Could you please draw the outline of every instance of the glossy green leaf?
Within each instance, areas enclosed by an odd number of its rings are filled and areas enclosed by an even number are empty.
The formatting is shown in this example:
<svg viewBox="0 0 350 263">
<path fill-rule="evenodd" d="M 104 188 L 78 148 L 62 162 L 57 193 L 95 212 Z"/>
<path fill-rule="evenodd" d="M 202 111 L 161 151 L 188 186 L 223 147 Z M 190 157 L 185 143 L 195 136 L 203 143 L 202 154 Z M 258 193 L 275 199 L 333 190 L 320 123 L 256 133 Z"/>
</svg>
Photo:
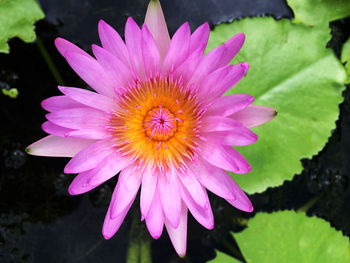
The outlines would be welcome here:
<svg viewBox="0 0 350 263">
<path fill-rule="evenodd" d="M 242 262 L 238 260 L 233 257 L 230 256 L 222 252 L 218 251 L 216 251 L 216 255 L 215 259 L 207 262 L 210 263 L 208 262 L 213 263 L 240 263 Z"/>
<path fill-rule="evenodd" d="M 296 25 L 285 19 L 277 21 L 271 18 L 248 18 L 228 24 L 218 25 L 211 34 L 208 50 L 219 45 L 238 32 L 244 32 L 246 36 L 245 44 L 233 61 L 235 64 L 246 60 L 251 66 L 246 76 L 226 94 L 248 93 L 255 97 L 254 104 L 276 108 L 279 115 L 271 122 L 253 129 L 260 137 L 255 144 L 244 147 L 236 147 L 247 159 L 253 167 L 250 174 L 232 176 L 243 189 L 249 193 L 261 192 L 270 187 L 281 185 L 285 180 L 290 180 L 296 174 L 301 172 L 302 168 L 300 160 L 304 158 L 310 158 L 322 149 L 330 136 L 339 112 L 338 104 L 343 101 L 342 94 L 346 77 L 344 68 L 330 49 L 324 48 L 331 35 L 321 27 L 310 27 L 302 25 Z"/>
<path fill-rule="evenodd" d="M 9 39 L 17 36 L 26 42 L 31 42 L 35 40 L 34 23 L 38 20 L 44 18 L 44 14 L 38 4 L 36 0 L 0 0 L 0 52 L 9 53 L 9 47 L 7 43 Z"/>
<path fill-rule="evenodd" d="M 258 214 L 248 222 L 248 227 L 243 231 L 234 235 L 235 238 L 247 263 L 288 263 L 292 262 L 305 263 L 317 262 L 318 263 L 328 263 L 332 262 L 343 263 L 350 262 L 350 247 L 349 238 L 342 235 L 342 233 L 332 228 L 329 223 L 322 219 L 314 217 L 308 217 L 303 213 L 296 213 L 293 211 L 284 211 L 271 214 L 264 213 Z M 212 261 L 212 263 L 236 263 L 235 259 L 230 260 L 228 257 L 225 258 L 221 255 Z"/>
<path fill-rule="evenodd" d="M 344 44 L 342 50 L 341 56 L 341 60 L 343 63 L 347 63 L 345 65 L 345 67 L 347 74 L 348 78 L 347 79 L 347 83 L 350 83 L 350 37 L 345 44 L 344 42 Z"/>
<path fill-rule="evenodd" d="M 295 16 L 294 23 L 303 23 L 307 25 L 320 25 L 324 24 L 328 25 L 328 22 L 340 19 L 346 17 L 350 16 L 350 0 L 286 0 L 294 12 Z"/>
</svg>

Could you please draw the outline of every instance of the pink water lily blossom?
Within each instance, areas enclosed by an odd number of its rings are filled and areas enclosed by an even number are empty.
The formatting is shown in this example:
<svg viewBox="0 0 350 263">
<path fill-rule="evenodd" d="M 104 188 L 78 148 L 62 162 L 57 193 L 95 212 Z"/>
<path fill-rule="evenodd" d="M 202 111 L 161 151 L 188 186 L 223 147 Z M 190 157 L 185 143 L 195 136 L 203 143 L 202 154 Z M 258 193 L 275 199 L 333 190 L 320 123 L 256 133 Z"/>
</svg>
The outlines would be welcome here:
<svg viewBox="0 0 350 263">
<path fill-rule="evenodd" d="M 93 45 L 92 50 L 95 58 L 61 37 L 55 40 L 56 47 L 73 69 L 94 91 L 70 87 L 58 87 L 63 95 L 51 97 L 42 102 L 42 107 L 49 112 L 46 116 L 47 120 L 42 127 L 49 135 L 29 146 L 27 150 L 29 154 L 45 156 L 72 157 L 64 169 L 64 173 L 77 174 L 69 188 L 69 194 L 76 195 L 90 191 L 119 173 L 118 181 L 112 196 L 102 229 L 103 236 L 108 240 L 118 231 L 140 188 L 140 207 L 142 216 L 152 237 L 156 239 L 160 237 L 165 226 L 175 250 L 182 257 L 186 252 L 187 222 L 188 209 L 198 222 L 208 229 L 214 228 L 214 219 L 207 193 L 208 190 L 221 197 L 240 210 L 251 212 L 253 207 L 246 195 L 227 173 L 245 174 L 251 170 L 249 163 L 233 146 L 245 146 L 255 142 L 258 136 L 249 129 L 271 120 L 277 114 L 274 109 L 252 104 L 254 97 L 244 94 L 222 95 L 244 77 L 249 66 L 245 62 L 235 65 L 228 64 L 241 48 L 245 38 L 244 34 L 239 33 L 220 46 L 204 55 L 209 35 L 209 26 L 206 22 L 191 34 L 189 23 L 183 24 L 170 39 L 159 1 L 151 1 L 141 30 L 132 18 L 128 19 L 125 28 L 125 42 L 113 28 L 101 20 L 97 26 L 102 46 Z"/>
</svg>

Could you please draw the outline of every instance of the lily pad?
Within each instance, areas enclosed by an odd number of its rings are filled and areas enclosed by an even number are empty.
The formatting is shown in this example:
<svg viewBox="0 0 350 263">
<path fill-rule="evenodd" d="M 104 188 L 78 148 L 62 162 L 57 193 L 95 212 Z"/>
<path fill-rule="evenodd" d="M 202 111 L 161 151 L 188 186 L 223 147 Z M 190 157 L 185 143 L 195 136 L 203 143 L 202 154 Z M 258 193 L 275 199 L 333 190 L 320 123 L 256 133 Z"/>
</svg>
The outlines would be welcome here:
<svg viewBox="0 0 350 263">
<path fill-rule="evenodd" d="M 250 63 L 250 68 L 246 76 L 235 87 L 228 91 L 226 95 L 244 93 L 253 95 L 255 99 L 254 104 L 276 108 L 279 115 L 269 123 L 252 129 L 260 136 L 258 142 L 249 146 L 236 148 L 245 156 L 252 166 L 252 173 L 244 175 L 230 174 L 244 190 L 249 193 L 261 192 L 270 187 L 279 186 L 286 180 L 292 179 L 294 175 L 300 173 L 302 169 L 300 159 L 305 158 L 310 158 L 322 149 L 330 136 L 339 114 L 339 103 L 343 101 L 342 93 L 346 76 L 344 68 L 330 49 L 325 48 L 330 37 L 329 32 L 324 30 L 324 27 L 312 27 L 301 25 L 296 25 L 285 19 L 279 21 L 266 17 L 261 18 L 248 18 L 228 24 L 222 24 L 216 27 L 212 33 L 209 41 L 208 50 L 223 43 L 231 36 L 239 32 L 245 32 L 246 40 L 242 49 L 232 62 L 235 64 L 244 61 Z"/>
<path fill-rule="evenodd" d="M 348 77 L 347 82 L 348 84 L 350 81 L 350 37 L 344 44 L 342 50 L 341 56 L 341 60 L 343 63 L 347 63 L 345 65 L 345 67 L 347 74 Z"/>
<path fill-rule="evenodd" d="M 334 262 L 341 263 L 350 262 L 350 247 L 349 238 L 342 235 L 342 233 L 332 228 L 329 223 L 320 218 L 312 217 L 308 217 L 303 213 L 296 213 L 293 211 L 284 211 L 271 214 L 263 213 L 257 215 L 253 219 L 249 220 L 247 229 L 239 233 L 234 235 L 243 255 L 248 263 L 253 263 L 257 262 L 262 263 L 266 262 L 271 263 L 283 263 L 292 262 L 307 263 L 312 262 L 325 263 Z M 217 258 L 211 261 L 211 263 L 236 263 L 236 259 L 229 259 L 228 256 L 220 254 Z"/>
<path fill-rule="evenodd" d="M 9 47 L 7 43 L 8 40 L 16 36 L 20 38 L 26 42 L 31 42 L 35 40 L 34 23 L 38 20 L 44 18 L 44 14 L 36 0 L 0 0 L 0 52 L 9 53 Z"/>
<path fill-rule="evenodd" d="M 328 24 L 328 22 L 340 19 L 345 17 L 350 16 L 350 0 L 287 0 L 289 6 L 293 9 L 295 16 L 294 23 L 302 23 L 313 26 L 317 25 Z"/>
</svg>

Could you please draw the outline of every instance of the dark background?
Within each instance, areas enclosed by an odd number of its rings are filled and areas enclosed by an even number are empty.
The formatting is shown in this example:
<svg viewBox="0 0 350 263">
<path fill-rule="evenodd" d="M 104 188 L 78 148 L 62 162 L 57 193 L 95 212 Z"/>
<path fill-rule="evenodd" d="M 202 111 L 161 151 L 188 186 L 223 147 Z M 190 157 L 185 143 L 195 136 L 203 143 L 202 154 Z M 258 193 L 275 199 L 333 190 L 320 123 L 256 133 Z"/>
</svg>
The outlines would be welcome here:
<svg viewBox="0 0 350 263">
<path fill-rule="evenodd" d="M 16 100 L 0 94 L 1 129 L 0 137 L 0 262 L 77 263 L 83 262 L 104 263 L 125 261 L 129 241 L 149 239 L 144 223 L 136 224 L 133 233 L 129 232 L 133 216 L 139 218 L 139 202 L 136 200 L 125 221 L 115 236 L 109 242 L 104 240 L 101 233 L 103 221 L 116 180 L 115 178 L 89 193 L 81 196 L 69 196 L 67 190 L 73 175 L 63 175 L 63 168 L 68 159 L 61 158 L 49 158 L 28 156 L 24 152 L 25 147 L 45 135 L 40 126 L 44 121 L 45 112 L 40 106 L 41 100 L 54 95 L 58 95 L 57 82 L 48 67 L 45 51 L 56 66 L 66 86 L 86 87 L 55 49 L 53 42 L 56 37 L 61 36 L 89 51 L 91 44 L 98 43 L 97 24 L 101 18 L 117 28 L 118 32 L 123 36 L 125 20 L 131 15 L 141 26 L 148 2 L 144 0 L 125 1 L 107 0 L 39 0 L 47 19 L 38 22 L 35 29 L 40 43 L 26 44 L 16 38 L 10 41 L 10 55 L 0 54 L 0 88 L 16 88 L 20 93 Z M 311 160 L 302 160 L 305 170 L 292 180 L 277 188 L 271 188 L 263 193 L 250 196 L 255 208 L 255 212 L 300 208 L 311 200 L 316 201 L 306 213 L 324 218 L 333 226 L 348 236 L 350 232 L 350 206 L 349 167 L 347 163 L 350 158 L 350 92 L 348 88 L 344 93 L 345 100 L 340 106 L 340 117 L 329 141 L 323 150 Z M 160 239 L 152 242 L 152 254 L 153 262 L 203 262 L 215 257 L 215 249 L 219 249 L 244 261 L 241 254 L 229 232 L 242 230 L 241 219 L 255 216 L 238 211 L 216 196 L 210 195 L 216 225 L 214 230 L 209 231 L 201 226 L 190 216 L 188 230 L 188 251 L 185 259 L 180 259 L 176 254 L 165 231 Z M 293 13 L 284 0 L 163 0 L 162 5 L 171 35 L 184 21 L 189 21 L 192 30 L 207 20 L 212 28 L 217 24 L 248 16 L 272 16 L 277 19 L 285 18 L 292 19 Z M 341 46 L 349 36 L 350 19 L 330 23 L 333 38 L 328 45 L 339 56 Z"/>
</svg>

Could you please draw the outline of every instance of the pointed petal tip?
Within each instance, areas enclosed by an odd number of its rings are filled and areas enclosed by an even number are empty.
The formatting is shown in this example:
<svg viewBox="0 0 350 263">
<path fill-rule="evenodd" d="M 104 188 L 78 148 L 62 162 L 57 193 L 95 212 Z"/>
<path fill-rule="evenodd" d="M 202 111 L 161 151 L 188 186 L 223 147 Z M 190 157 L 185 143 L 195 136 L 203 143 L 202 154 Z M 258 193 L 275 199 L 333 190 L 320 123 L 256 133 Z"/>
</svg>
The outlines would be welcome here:
<svg viewBox="0 0 350 263">
<path fill-rule="evenodd" d="M 103 26 L 108 25 L 103 19 L 100 19 L 98 22 L 98 27 L 99 27 Z"/>
<path fill-rule="evenodd" d="M 159 239 L 159 238 L 161 235 L 162 234 L 149 232 L 153 239 L 157 239 L 155 240 Z"/>
<path fill-rule="evenodd" d="M 127 20 L 126 24 L 131 23 L 136 24 L 136 23 L 132 17 L 128 17 Z"/>
<path fill-rule="evenodd" d="M 250 172 L 252 168 L 250 165 L 245 166 L 247 167 L 243 167 L 246 169 L 244 169 L 239 170 L 243 173 L 241 174 L 245 174 Z"/>
<path fill-rule="evenodd" d="M 33 155 L 31 152 L 31 146 L 32 145 L 28 146 L 25 148 L 25 152 L 28 154 Z"/>
<path fill-rule="evenodd" d="M 72 190 L 69 186 L 68 191 L 69 195 L 73 196 L 78 195 L 73 191 L 75 190 Z"/>
<path fill-rule="evenodd" d="M 247 72 L 249 68 L 249 64 L 247 62 L 243 62 L 240 64 L 245 70 L 245 72 Z"/>
<path fill-rule="evenodd" d="M 60 45 L 65 42 L 66 42 L 68 41 L 60 37 L 57 37 L 54 41 L 54 43 L 57 49 L 59 49 Z"/>
<path fill-rule="evenodd" d="M 66 166 L 64 168 L 64 173 L 67 174 L 72 174 L 75 173 L 71 171 L 69 165 L 68 167 L 69 163 L 69 161 Z"/>
<path fill-rule="evenodd" d="M 96 57 L 96 52 L 97 52 L 101 49 L 103 49 L 101 47 L 95 44 L 92 44 L 91 47 L 91 49 L 95 57 Z"/>
<path fill-rule="evenodd" d="M 35 142 L 25 148 L 25 152 L 30 155 L 35 156 L 46 156 L 42 153 L 41 153 L 40 149 L 41 148 L 37 149 L 38 147 L 35 146 L 43 139 L 40 140 Z"/>
<path fill-rule="evenodd" d="M 235 35 L 238 37 L 238 38 L 243 40 L 244 42 L 245 38 L 245 34 L 241 32 Z"/>
<path fill-rule="evenodd" d="M 250 203 L 245 207 L 240 207 L 239 209 L 242 211 L 250 213 L 254 211 L 253 205 Z"/>
<path fill-rule="evenodd" d="M 64 94 L 65 94 L 65 92 L 68 88 L 69 87 L 59 86 L 58 84 L 57 88 Z"/>
<path fill-rule="evenodd" d="M 244 212 L 250 213 L 254 211 L 254 208 L 251 202 L 248 197 L 245 196 L 245 198 L 239 198 L 235 200 L 231 199 L 227 199 L 225 200 L 231 204 L 231 205 L 240 210 Z M 244 192 L 243 194 L 245 195 Z"/>
<path fill-rule="evenodd" d="M 214 229 L 214 225 L 215 227 L 214 223 L 212 224 L 211 225 L 206 227 L 209 231 L 210 230 Z"/>
<path fill-rule="evenodd" d="M 71 183 L 68 188 L 68 191 L 69 195 L 73 196 L 82 194 L 82 192 L 77 192 L 75 189 L 74 184 Z M 85 193 L 84 191 L 83 193 Z"/>
<path fill-rule="evenodd" d="M 109 235 L 105 233 L 104 234 L 104 230 L 102 230 L 102 234 L 105 240 L 108 240 L 112 238 L 113 236 L 114 235 Z"/>
</svg>

